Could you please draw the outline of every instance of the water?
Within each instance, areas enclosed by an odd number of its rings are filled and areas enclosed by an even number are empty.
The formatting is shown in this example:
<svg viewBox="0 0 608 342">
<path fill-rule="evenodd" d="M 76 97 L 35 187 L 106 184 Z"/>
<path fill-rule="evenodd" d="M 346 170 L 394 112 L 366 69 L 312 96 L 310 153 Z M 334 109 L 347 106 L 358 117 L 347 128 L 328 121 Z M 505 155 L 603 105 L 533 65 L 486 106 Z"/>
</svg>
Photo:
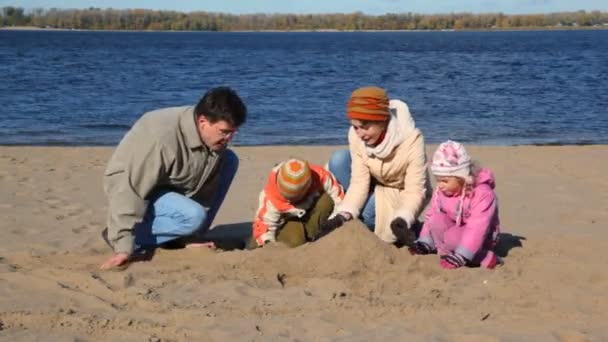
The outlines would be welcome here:
<svg viewBox="0 0 608 342">
<path fill-rule="evenodd" d="M 254 33 L 164 32 L 0 31 L 0 144 L 69 145 L 114 145 L 141 114 L 152 109 L 196 103 L 207 88 L 226 84 L 236 89 L 248 106 L 250 116 L 234 140 L 236 145 L 299 144 L 345 144 L 348 125 L 345 115 L 345 105 L 351 91 L 359 86 L 376 85 L 386 88 L 391 97 L 405 100 L 428 142 L 439 142 L 449 138 L 471 143 L 501 145 L 526 144 L 608 144 L 608 31 L 458 32 Z"/>
</svg>

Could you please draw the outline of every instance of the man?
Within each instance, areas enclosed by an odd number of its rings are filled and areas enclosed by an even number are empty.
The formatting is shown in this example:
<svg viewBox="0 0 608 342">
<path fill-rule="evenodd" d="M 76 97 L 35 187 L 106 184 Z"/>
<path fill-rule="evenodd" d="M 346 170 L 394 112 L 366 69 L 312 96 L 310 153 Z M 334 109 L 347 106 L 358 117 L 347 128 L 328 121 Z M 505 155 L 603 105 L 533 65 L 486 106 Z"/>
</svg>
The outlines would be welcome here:
<svg viewBox="0 0 608 342">
<path fill-rule="evenodd" d="M 231 88 L 219 87 L 208 91 L 196 106 L 166 108 L 145 113 L 122 139 L 110 160 L 104 175 L 104 188 L 108 198 L 108 240 L 113 247 L 115 253 L 101 265 L 102 269 L 124 267 L 137 246 L 141 248 L 153 248 L 159 245 L 179 238 L 192 236 L 200 237 L 208 230 L 230 186 L 238 167 L 238 157 L 226 147 L 246 118 L 247 110 L 239 96 Z"/>
</svg>

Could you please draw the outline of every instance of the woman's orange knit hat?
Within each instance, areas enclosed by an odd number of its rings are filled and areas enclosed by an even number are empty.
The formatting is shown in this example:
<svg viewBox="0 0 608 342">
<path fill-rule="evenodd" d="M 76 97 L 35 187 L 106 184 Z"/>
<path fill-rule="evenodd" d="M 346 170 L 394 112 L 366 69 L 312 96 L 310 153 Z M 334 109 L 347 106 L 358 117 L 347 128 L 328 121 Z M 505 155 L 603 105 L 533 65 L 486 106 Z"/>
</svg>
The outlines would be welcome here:
<svg viewBox="0 0 608 342">
<path fill-rule="evenodd" d="M 351 120 L 355 119 L 365 121 L 384 121 L 388 120 L 390 116 L 389 107 L 389 100 L 385 90 L 378 87 L 364 87 L 356 89 L 352 94 L 347 105 L 347 117 Z"/>
</svg>

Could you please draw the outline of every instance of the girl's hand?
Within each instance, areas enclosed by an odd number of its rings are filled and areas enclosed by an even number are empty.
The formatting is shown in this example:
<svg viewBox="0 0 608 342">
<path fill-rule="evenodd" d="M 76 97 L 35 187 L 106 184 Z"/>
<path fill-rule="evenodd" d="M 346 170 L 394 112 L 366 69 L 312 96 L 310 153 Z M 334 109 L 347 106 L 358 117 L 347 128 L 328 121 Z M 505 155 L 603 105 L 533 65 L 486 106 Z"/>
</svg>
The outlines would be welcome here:
<svg viewBox="0 0 608 342">
<path fill-rule="evenodd" d="M 433 250 L 427 243 L 419 241 L 416 241 L 412 246 L 408 248 L 408 251 L 413 255 L 425 255 L 429 254 L 433 252 Z"/>
</svg>

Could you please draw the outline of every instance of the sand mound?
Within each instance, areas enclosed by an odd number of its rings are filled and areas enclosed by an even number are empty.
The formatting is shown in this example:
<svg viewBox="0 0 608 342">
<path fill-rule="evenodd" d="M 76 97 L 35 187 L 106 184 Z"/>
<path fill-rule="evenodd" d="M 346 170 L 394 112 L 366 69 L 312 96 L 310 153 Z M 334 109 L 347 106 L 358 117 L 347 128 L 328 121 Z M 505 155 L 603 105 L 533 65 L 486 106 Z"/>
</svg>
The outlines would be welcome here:
<svg viewBox="0 0 608 342">
<path fill-rule="evenodd" d="M 400 254 L 396 248 L 381 241 L 359 221 L 349 222 L 330 234 L 315 242 L 306 244 L 297 248 L 290 249 L 279 244 L 269 246 L 250 252 L 250 256 L 243 262 L 253 272 L 271 269 L 277 271 L 305 277 L 323 277 L 342 278 L 369 272 L 373 273 L 394 265 Z"/>
<path fill-rule="evenodd" d="M 311 272 L 318 276 L 332 276 L 351 275 L 364 272 L 376 272 L 391 267 L 399 256 L 398 249 L 380 240 L 364 225 L 359 221 L 351 221 L 330 234 L 314 243 L 310 243 L 294 250 L 297 260 L 306 260 L 298 271 L 305 273 Z"/>
<path fill-rule="evenodd" d="M 312 279 L 323 279 L 333 282 L 338 281 L 345 285 L 352 291 L 361 292 L 380 291 L 398 294 L 404 290 L 423 286 L 429 279 L 435 277 L 441 272 L 434 257 L 426 258 L 411 255 L 404 249 L 399 249 L 382 241 L 359 221 L 352 221 L 323 238 L 315 242 L 291 249 L 281 244 L 272 244 L 253 251 L 240 251 L 215 254 L 213 262 L 205 262 L 206 268 L 211 265 L 215 279 L 229 279 L 243 281 L 258 288 L 278 287 L 280 277 L 286 287 L 309 284 Z"/>
</svg>

